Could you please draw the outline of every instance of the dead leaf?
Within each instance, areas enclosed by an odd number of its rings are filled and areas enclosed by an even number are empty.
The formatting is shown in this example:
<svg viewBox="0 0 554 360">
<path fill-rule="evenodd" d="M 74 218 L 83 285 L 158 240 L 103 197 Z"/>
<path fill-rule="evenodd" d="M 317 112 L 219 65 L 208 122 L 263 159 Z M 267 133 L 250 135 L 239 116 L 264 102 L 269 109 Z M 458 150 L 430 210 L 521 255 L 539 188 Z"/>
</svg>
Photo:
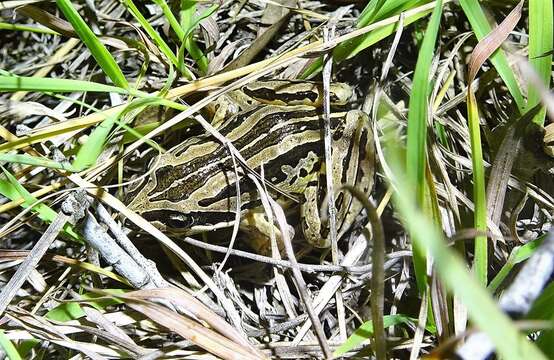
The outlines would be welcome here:
<svg viewBox="0 0 554 360">
<path fill-rule="evenodd" d="M 468 84 L 472 83 L 477 73 L 482 65 L 501 45 L 506 39 L 517 24 L 521 17 L 522 7 L 525 0 L 521 0 L 518 4 L 502 22 L 484 38 L 477 44 L 471 55 L 468 67 L 469 69 Z"/>
</svg>

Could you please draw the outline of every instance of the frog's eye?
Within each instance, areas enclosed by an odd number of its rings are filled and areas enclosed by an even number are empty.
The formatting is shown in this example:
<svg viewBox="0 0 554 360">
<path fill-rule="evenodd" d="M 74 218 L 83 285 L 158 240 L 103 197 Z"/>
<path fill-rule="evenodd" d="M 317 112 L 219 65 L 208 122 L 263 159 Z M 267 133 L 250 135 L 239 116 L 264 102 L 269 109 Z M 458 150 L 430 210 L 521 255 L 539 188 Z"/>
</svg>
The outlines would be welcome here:
<svg viewBox="0 0 554 360">
<path fill-rule="evenodd" d="M 143 212 L 141 215 L 145 220 L 155 223 L 160 222 L 164 224 L 166 228 L 174 230 L 186 230 L 192 227 L 201 225 L 207 227 L 223 223 L 231 223 L 235 218 L 234 212 L 228 211 L 195 211 L 186 213 L 167 209 L 158 209 Z"/>
</svg>

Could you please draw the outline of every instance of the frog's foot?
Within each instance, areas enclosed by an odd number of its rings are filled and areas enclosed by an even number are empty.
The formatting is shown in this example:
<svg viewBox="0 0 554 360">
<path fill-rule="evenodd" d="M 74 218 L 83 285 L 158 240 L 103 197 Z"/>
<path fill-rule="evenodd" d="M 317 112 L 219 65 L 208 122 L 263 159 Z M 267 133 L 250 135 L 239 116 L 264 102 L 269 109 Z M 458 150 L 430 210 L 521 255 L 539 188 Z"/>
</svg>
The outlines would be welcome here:
<svg viewBox="0 0 554 360">
<path fill-rule="evenodd" d="M 279 227 L 269 222 L 263 212 L 248 212 L 242 217 L 240 225 L 241 230 L 248 235 L 250 245 L 258 254 L 265 255 L 271 255 L 271 240 L 273 236 L 276 241 L 279 252 L 283 254 L 284 248 L 283 238 Z M 287 224 L 288 239 L 292 239 L 295 233 L 293 227 Z"/>
<path fill-rule="evenodd" d="M 212 119 L 211 124 L 214 128 L 219 128 L 223 123 L 227 119 L 239 113 L 240 109 L 238 105 L 232 101 L 233 100 L 226 96 L 221 96 L 214 101 L 208 105 L 206 107 Z"/>
</svg>

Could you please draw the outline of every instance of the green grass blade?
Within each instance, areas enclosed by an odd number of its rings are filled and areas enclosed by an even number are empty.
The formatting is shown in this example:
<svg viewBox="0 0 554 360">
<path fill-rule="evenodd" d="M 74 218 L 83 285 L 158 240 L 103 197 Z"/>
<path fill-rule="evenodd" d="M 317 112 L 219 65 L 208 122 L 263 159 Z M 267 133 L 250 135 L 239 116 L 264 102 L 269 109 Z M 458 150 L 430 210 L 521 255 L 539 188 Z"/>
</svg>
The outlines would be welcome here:
<svg viewBox="0 0 554 360">
<path fill-rule="evenodd" d="M 104 46 L 76 10 L 69 0 L 56 0 L 57 5 L 64 14 L 66 18 L 72 25 L 79 38 L 83 41 L 106 75 L 115 85 L 125 89 L 128 89 L 128 83 L 117 63 L 108 50 Z"/>
<path fill-rule="evenodd" d="M 426 184 L 425 180 L 426 158 L 426 143 L 429 106 L 429 97 L 431 85 L 429 76 L 439 24 L 442 12 L 442 1 L 437 1 L 436 5 L 428 25 L 422 45 L 419 52 L 410 96 L 408 120 L 407 158 L 407 175 L 411 184 L 415 187 L 416 200 L 420 207 L 424 207 Z M 415 244 L 413 260 L 419 292 L 424 293 L 426 286 L 426 253 Z"/>
<path fill-rule="evenodd" d="M 140 137 L 140 134 L 119 121 L 119 119 L 130 113 L 134 117 L 148 106 L 163 105 L 170 105 L 177 106 L 180 110 L 184 109 L 182 105 L 157 97 L 152 96 L 146 98 L 136 99 L 127 105 L 123 110 L 118 113 L 108 117 L 104 120 L 96 127 L 87 140 L 79 150 L 73 163 L 73 168 L 77 169 L 81 171 L 95 164 L 102 151 L 115 124 L 118 122 L 119 126 L 116 130 L 123 127 L 129 133 L 128 137 L 131 136 L 135 139 Z M 159 148 L 155 143 L 150 140 L 146 142 L 158 150 Z"/>
<path fill-rule="evenodd" d="M 366 7 L 362 13 L 357 23 L 356 27 L 361 28 L 375 22 L 391 16 L 397 15 L 406 10 L 412 9 L 422 4 L 426 3 L 426 1 L 415 0 L 392 0 L 388 1 L 372 0 Z M 333 58 L 337 61 L 341 61 L 355 55 L 367 47 L 368 39 L 371 35 L 371 33 L 360 37 L 352 41 L 341 44 L 333 51 Z M 423 17 L 425 15 L 421 15 L 419 18 Z M 405 26 L 409 23 L 405 22 Z"/>
<path fill-rule="evenodd" d="M 423 42 L 418 55 L 411 91 L 409 104 L 407 140 L 407 176 L 416 189 L 416 198 L 421 207 L 424 203 L 425 191 L 426 146 L 427 128 L 429 109 L 429 95 L 431 87 L 431 80 L 429 75 L 432 62 L 440 19 L 442 12 L 442 1 L 438 1 L 427 28 Z"/>
<path fill-rule="evenodd" d="M 379 28 L 368 33 L 359 38 L 345 43 L 339 44 L 333 53 L 333 61 L 337 62 L 337 63 L 347 58 L 351 58 L 360 52 L 372 46 L 396 32 L 397 23 L 393 23 Z M 321 71 L 322 67 L 322 59 L 319 58 L 305 70 L 301 77 L 307 78 Z M 432 10 L 424 10 L 404 18 L 403 23 L 405 27 L 415 22 L 428 15 Z M 393 2 L 386 2 L 381 11 L 381 13 L 388 9 L 388 4 Z M 388 16 L 393 16 L 399 13 L 387 13 Z M 361 27 L 369 25 L 368 23 L 357 27 Z"/>
<path fill-rule="evenodd" d="M 509 274 L 515 265 L 524 261 L 531 257 L 543 242 L 545 236 L 544 235 L 522 246 L 517 247 L 513 249 L 509 256 L 507 261 L 489 284 L 488 288 L 491 293 L 495 293 L 498 288 L 506 278 Z"/>
<path fill-rule="evenodd" d="M 6 356 L 11 360 L 20 360 L 22 359 L 19 353 L 16 348 L 10 340 L 6 335 L 3 330 L 0 330 L 0 348 L 2 348 Z"/>
<path fill-rule="evenodd" d="M 370 0 L 366 6 L 363 10 L 358 19 L 357 28 L 359 28 L 371 23 L 375 20 L 377 13 L 382 9 L 386 2 L 385 0 Z"/>
<path fill-rule="evenodd" d="M 183 39 L 185 35 L 185 32 L 181 26 L 171 10 L 171 9 L 165 0 L 153 0 L 162 10 L 162 11 L 168 22 L 171 28 L 175 33 L 179 39 Z"/>
<path fill-rule="evenodd" d="M 548 320 L 554 325 L 554 307 L 552 306 L 554 299 L 554 283 L 550 283 L 543 291 L 539 297 L 535 302 L 527 318 L 535 320 Z M 537 346 L 551 359 L 554 358 L 554 330 L 553 328 L 541 331 L 539 336 L 536 341 Z"/>
<path fill-rule="evenodd" d="M 103 149 L 105 144 L 118 116 L 110 116 L 101 122 L 92 132 L 86 142 L 82 145 L 77 154 L 73 163 L 73 167 L 79 171 L 81 171 L 95 164 Z"/>
<path fill-rule="evenodd" d="M 93 82 L 78 80 L 67 79 L 47 78 L 8 76 L 0 75 L 0 92 L 30 91 L 47 92 L 109 92 L 125 94 L 130 92 L 122 88 Z"/>
<path fill-rule="evenodd" d="M 80 303 L 74 302 L 68 302 L 57 305 L 46 313 L 45 318 L 61 322 L 66 322 L 79 319 L 85 317 L 86 315 Z M 118 305 L 123 303 L 122 301 L 116 298 L 106 298 L 94 293 L 87 292 L 80 294 L 80 300 L 90 306 L 100 311 L 104 311 L 107 307 Z M 105 289 L 106 291 L 117 295 L 120 294 L 124 295 L 126 291 L 122 289 Z"/>
<path fill-rule="evenodd" d="M 473 177 L 474 226 L 474 228 L 482 233 L 486 233 L 487 227 L 487 205 L 486 196 L 485 173 L 483 158 L 478 108 L 476 100 L 472 91 L 468 91 L 467 109 L 468 111 L 468 124 L 470 136 Z M 486 235 L 479 235 L 475 237 L 474 250 L 474 270 L 477 277 L 482 284 L 486 285 L 488 280 L 488 241 Z"/>
<path fill-rule="evenodd" d="M 368 321 L 363 323 L 359 328 L 355 330 L 343 344 L 337 348 L 333 354 L 335 357 L 339 357 L 355 348 L 360 345 L 370 340 L 373 333 L 373 321 Z M 417 319 L 413 319 L 404 315 L 398 314 L 394 315 L 387 315 L 383 316 L 383 321 L 385 329 L 386 328 L 397 325 L 407 323 L 417 323 Z"/>
<path fill-rule="evenodd" d="M 48 28 L 22 24 L 12 24 L 8 23 L 0 22 L 0 30 L 24 31 L 29 32 L 40 33 L 54 35 L 60 35 L 59 33 L 55 31 Z"/>
<path fill-rule="evenodd" d="M 380 41 L 396 32 L 397 23 L 388 25 L 371 32 L 365 36 L 364 36 L 357 42 L 346 49 L 344 54 L 340 53 L 338 57 L 334 60 L 338 62 L 348 58 L 352 58 L 360 52 L 366 49 Z M 425 17 L 432 12 L 430 10 L 426 10 L 410 16 L 406 17 L 403 21 L 404 28 L 405 27 Z"/>
<path fill-rule="evenodd" d="M 157 46 L 159 49 L 167 58 L 179 71 L 183 75 L 190 80 L 193 78 L 192 74 L 184 65 L 180 65 L 177 57 L 168 45 L 142 14 L 139 10 L 135 5 L 132 0 L 123 0 L 123 4 L 124 4 Z"/>
<path fill-rule="evenodd" d="M 56 161 L 44 158 L 36 157 L 31 155 L 25 154 L 10 154 L 0 153 L 0 162 L 9 162 L 37 166 L 63 170 L 71 172 L 76 172 L 77 170 L 72 166 L 68 164 L 61 163 Z"/>
<path fill-rule="evenodd" d="M 544 55 L 554 48 L 553 33 L 554 29 L 553 16 L 553 2 L 550 0 L 529 0 L 529 61 L 547 88 L 550 88 L 552 61 L 552 54 Z M 534 86 L 530 86 L 528 93 L 528 108 L 531 108 L 539 103 L 540 99 L 540 94 Z M 533 122 L 543 126 L 547 109 L 544 109 L 533 118 Z"/>
<path fill-rule="evenodd" d="M 528 314 L 528 318 L 535 319 L 546 319 L 554 317 L 554 307 L 551 305 L 554 301 L 554 283 L 550 283 L 543 291 L 539 297 L 537 298 Z"/>
<path fill-rule="evenodd" d="M 37 199 L 22 186 L 12 174 L 2 167 L 3 172 L 7 179 L 7 180 L 0 179 L 0 193 L 11 200 L 16 201 L 22 199 L 26 202 L 21 206 L 25 208 L 33 206 L 32 210 L 36 212 L 41 220 L 51 223 L 57 215 L 55 211 L 45 204 L 41 203 L 36 204 Z M 64 227 L 64 232 L 72 239 L 79 242 L 82 242 L 81 237 L 75 232 L 70 224 L 66 224 Z"/>
<path fill-rule="evenodd" d="M 485 175 L 478 104 L 471 85 L 482 64 L 494 54 L 509 35 L 520 19 L 523 1 L 520 1 L 504 19 L 501 23 L 476 45 L 471 55 L 468 66 L 468 76 L 467 80 L 469 88 L 467 95 L 468 124 L 470 136 L 473 177 L 474 226 L 481 234 L 475 237 L 474 248 L 474 261 L 473 268 L 478 279 L 482 284 L 486 285 L 488 281 L 488 239 L 486 235 L 487 225 L 487 198 L 485 182 Z"/>
<path fill-rule="evenodd" d="M 502 49 L 498 49 L 491 57 L 490 60 L 503 80 L 519 109 L 521 112 L 525 107 L 525 101 L 522 94 L 514 73 L 512 69 L 509 65 L 508 61 Z M 471 26 L 479 41 L 480 40 L 490 33 L 492 28 L 479 4 L 478 0 L 460 0 L 460 4 L 471 25 Z"/>
<path fill-rule="evenodd" d="M 179 37 L 183 43 L 182 45 L 196 62 L 197 63 L 202 74 L 206 74 L 208 69 L 208 60 L 197 44 L 193 39 L 192 32 L 203 18 L 197 19 L 196 14 L 196 0 L 181 0 L 181 11 L 180 13 L 181 25 L 183 29 L 183 34 Z"/>
</svg>

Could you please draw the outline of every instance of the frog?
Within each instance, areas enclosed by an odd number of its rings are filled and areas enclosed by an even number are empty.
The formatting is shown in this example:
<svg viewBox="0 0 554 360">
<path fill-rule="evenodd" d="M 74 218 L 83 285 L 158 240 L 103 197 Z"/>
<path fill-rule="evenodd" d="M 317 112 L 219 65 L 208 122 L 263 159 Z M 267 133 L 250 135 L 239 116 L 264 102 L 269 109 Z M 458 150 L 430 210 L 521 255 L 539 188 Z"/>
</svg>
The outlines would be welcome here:
<svg viewBox="0 0 554 360">
<path fill-rule="evenodd" d="M 324 116 L 321 106 L 324 100 L 322 83 L 310 81 L 266 80 L 253 82 L 233 92 L 223 101 L 212 107 L 212 124 L 241 154 L 252 173 L 259 174 L 270 194 L 286 209 L 299 205 L 299 224 L 308 243 L 317 248 L 328 248 L 331 243 L 327 221 L 322 219 L 320 210 L 326 198 L 326 168 L 324 152 Z M 227 147 L 208 133 L 190 137 L 159 156 L 153 163 L 157 167 L 129 191 L 128 207 L 164 231 L 189 235 L 233 226 L 240 215 L 239 227 L 247 233 L 257 228 L 261 238 L 269 238 L 272 231 L 280 232 L 272 224 L 268 224 L 258 189 L 245 170 L 236 168 L 236 163 Z M 375 166 L 374 134 L 367 115 L 359 110 L 346 110 L 353 92 L 347 84 L 331 83 L 330 89 L 331 111 L 328 119 L 330 126 L 332 142 L 331 170 L 335 193 L 336 223 L 339 237 L 351 227 L 362 206 L 343 185 L 351 185 L 369 197 L 374 184 Z M 269 242 L 263 240 L 256 250 L 262 253 L 267 252 Z M 240 214 L 235 213 L 238 208 L 237 181 L 240 189 Z M 225 103 L 234 103 L 233 110 L 229 110 Z"/>
</svg>

